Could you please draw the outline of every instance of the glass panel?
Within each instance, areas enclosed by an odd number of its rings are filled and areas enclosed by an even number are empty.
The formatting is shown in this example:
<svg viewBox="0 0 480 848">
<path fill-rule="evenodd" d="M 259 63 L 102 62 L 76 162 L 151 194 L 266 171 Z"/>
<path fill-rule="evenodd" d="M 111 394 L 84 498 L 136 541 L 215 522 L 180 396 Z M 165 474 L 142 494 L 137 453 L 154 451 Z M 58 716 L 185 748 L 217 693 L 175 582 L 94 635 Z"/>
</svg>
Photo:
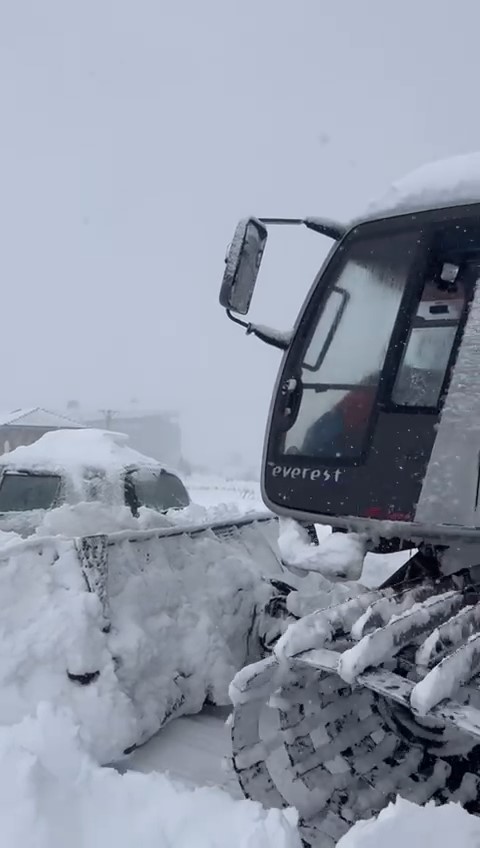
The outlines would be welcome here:
<svg viewBox="0 0 480 848">
<path fill-rule="evenodd" d="M 292 442 L 286 450 L 286 454 L 301 454 L 313 457 L 331 456 L 355 457 L 361 454 L 365 435 L 375 398 L 376 392 L 375 387 L 358 387 L 348 392 L 332 389 L 320 396 L 310 393 L 304 396 L 304 421 L 313 421 L 303 436 L 301 451 Z"/>
<path fill-rule="evenodd" d="M 457 325 L 444 327 L 418 327 L 412 329 L 392 395 L 393 402 L 398 405 L 426 407 L 437 407 L 457 329 Z"/>
<path fill-rule="evenodd" d="M 407 278 L 416 252 L 417 238 L 415 233 L 403 233 L 397 235 L 358 240 L 351 245 L 348 256 L 340 268 L 305 350 L 301 374 L 303 390 L 298 416 L 285 438 L 284 452 L 324 458 L 359 457 L 362 452 L 386 354 L 400 306 Z"/>
<path fill-rule="evenodd" d="M 164 511 L 174 508 L 182 508 L 189 505 L 190 501 L 187 491 L 179 478 L 169 472 L 163 471 L 159 473 L 144 471 L 140 472 L 134 472 L 131 476 L 134 483 L 138 504 L 160 511 Z"/>
<path fill-rule="evenodd" d="M 53 506 L 60 482 L 60 477 L 52 475 L 40 475 L 14 474 L 8 473 L 2 477 L 0 485 L 0 512 L 23 511 L 42 509 L 46 510 Z"/>
<path fill-rule="evenodd" d="M 312 339 L 304 357 L 303 367 L 308 370 L 317 371 L 322 357 L 326 352 L 327 345 L 329 340 L 329 333 L 332 337 L 336 324 L 340 321 L 342 315 L 342 311 L 346 303 L 345 293 L 337 289 L 333 289 L 326 303 L 314 332 Z"/>
<path fill-rule="evenodd" d="M 464 284 L 452 282 L 449 291 L 441 291 L 438 285 L 429 280 L 425 285 L 405 350 L 392 394 L 392 400 L 395 404 L 404 406 L 437 408 L 459 323 L 461 319 L 466 297 Z"/>
</svg>

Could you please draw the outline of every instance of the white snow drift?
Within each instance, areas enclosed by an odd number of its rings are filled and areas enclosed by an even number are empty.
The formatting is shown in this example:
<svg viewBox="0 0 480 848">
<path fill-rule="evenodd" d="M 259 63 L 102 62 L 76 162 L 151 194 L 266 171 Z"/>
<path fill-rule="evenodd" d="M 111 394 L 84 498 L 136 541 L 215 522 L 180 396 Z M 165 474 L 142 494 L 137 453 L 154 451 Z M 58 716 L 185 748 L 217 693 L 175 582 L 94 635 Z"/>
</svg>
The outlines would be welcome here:
<svg viewBox="0 0 480 848">
<path fill-rule="evenodd" d="M 358 822 L 338 843 L 337 848 L 408 848 L 453 848 L 478 848 L 480 841 L 480 818 L 470 815 L 458 805 L 451 803 L 440 807 L 430 803 L 422 807 L 403 799 L 398 798 L 395 804 L 390 805 L 380 813 L 377 818 Z"/>
<path fill-rule="evenodd" d="M 95 848 L 102 845 L 118 848 L 226 848 L 301 848 L 296 828 L 295 811 L 265 810 L 258 804 L 248 801 L 235 801 L 219 788 L 188 789 L 158 773 L 146 775 L 135 772 L 120 774 L 112 768 L 101 768 L 83 751 L 72 717 L 42 704 L 37 717 L 27 719 L 13 727 L 0 729 L 0 812 L 2 848 Z"/>
</svg>

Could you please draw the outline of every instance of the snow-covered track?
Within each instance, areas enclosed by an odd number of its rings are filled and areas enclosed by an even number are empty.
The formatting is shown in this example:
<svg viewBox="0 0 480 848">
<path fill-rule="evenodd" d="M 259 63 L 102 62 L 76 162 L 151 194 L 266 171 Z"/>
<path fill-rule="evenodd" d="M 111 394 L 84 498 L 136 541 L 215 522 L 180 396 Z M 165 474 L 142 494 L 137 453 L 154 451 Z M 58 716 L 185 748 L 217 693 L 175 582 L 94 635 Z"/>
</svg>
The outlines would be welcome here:
<svg viewBox="0 0 480 848">
<path fill-rule="evenodd" d="M 353 620 L 354 601 L 317 612 L 293 624 L 279 642 L 276 655 L 239 672 L 230 688 L 235 710 L 232 725 L 233 764 L 246 796 L 270 806 L 296 805 L 300 812 L 302 835 L 307 845 L 333 846 L 355 820 L 372 816 L 399 795 L 421 804 L 430 799 L 458 801 L 473 812 L 480 813 L 480 608 L 471 597 L 446 582 L 426 590 L 425 585 L 398 592 L 372 593 L 368 607 L 363 595 Z"/>
</svg>

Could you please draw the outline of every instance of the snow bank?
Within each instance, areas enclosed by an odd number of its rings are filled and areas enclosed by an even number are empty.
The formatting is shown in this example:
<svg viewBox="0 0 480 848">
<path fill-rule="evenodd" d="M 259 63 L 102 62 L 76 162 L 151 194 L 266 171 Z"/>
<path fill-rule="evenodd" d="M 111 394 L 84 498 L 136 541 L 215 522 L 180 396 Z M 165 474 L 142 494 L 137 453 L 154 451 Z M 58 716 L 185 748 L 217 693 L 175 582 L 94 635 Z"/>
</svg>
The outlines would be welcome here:
<svg viewBox="0 0 480 848">
<path fill-rule="evenodd" d="M 339 841 L 337 848 L 383 848 L 387 845 L 391 848 L 428 848 L 432 846 L 439 848 L 476 848 L 480 843 L 480 819 L 469 814 L 458 805 L 452 804 L 437 807 L 432 804 L 421 807 L 398 797 L 396 804 L 391 804 L 379 814 L 378 818 L 359 822 Z"/>
<path fill-rule="evenodd" d="M 426 164 L 393 183 L 384 195 L 369 205 L 362 218 L 372 218 L 442 207 L 480 202 L 480 151 L 469 154 L 461 155 Z"/>
<path fill-rule="evenodd" d="M 12 728 L 0 730 L 0 818 L 2 825 L 2 848 L 93 848 L 100 845 L 127 848 L 136 845 L 146 848 L 279 848 L 300 848 L 301 844 L 296 828 L 296 813 L 292 810 L 264 810 L 260 805 L 250 801 L 235 801 L 220 789 L 188 789 L 158 773 L 144 774 L 133 772 L 121 774 L 111 768 L 101 768 L 82 750 L 74 724 L 68 714 L 56 712 L 43 704 L 36 718 L 30 718 Z"/>
</svg>

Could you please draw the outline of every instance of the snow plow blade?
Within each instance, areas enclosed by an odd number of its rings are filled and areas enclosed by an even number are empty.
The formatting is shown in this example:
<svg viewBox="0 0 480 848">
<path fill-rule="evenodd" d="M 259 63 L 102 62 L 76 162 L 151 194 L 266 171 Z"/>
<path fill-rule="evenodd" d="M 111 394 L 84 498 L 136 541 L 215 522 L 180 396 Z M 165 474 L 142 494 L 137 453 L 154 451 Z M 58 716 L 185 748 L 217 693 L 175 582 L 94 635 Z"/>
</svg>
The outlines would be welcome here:
<svg viewBox="0 0 480 848">
<path fill-rule="evenodd" d="M 282 577 L 283 571 L 277 548 L 278 522 L 267 512 L 224 522 L 141 531 L 132 530 L 74 538 L 37 536 L 7 544 L 0 553 L 0 616 L 4 630 L 0 652 L 0 686 L 4 696 L 0 705 L 0 724 L 14 723 L 35 712 L 42 700 L 71 711 L 86 741 L 101 763 L 115 762 L 125 752 L 146 741 L 174 716 L 199 712 L 205 702 L 228 705 L 228 687 L 235 673 L 246 663 L 264 656 L 258 636 L 258 622 L 265 604 L 278 592 L 269 579 Z"/>
<path fill-rule="evenodd" d="M 179 551 L 185 540 L 205 542 L 208 538 L 224 542 L 227 546 L 223 549 L 226 556 L 232 553 L 232 548 L 235 553 L 246 555 L 259 574 L 280 577 L 283 573 L 280 555 L 277 548 L 278 520 L 274 515 L 265 512 L 252 514 L 235 520 L 221 521 L 189 526 L 176 526 L 136 532 L 128 530 L 107 534 L 98 534 L 74 538 L 74 543 L 88 589 L 99 597 L 106 622 L 106 629 L 110 628 L 109 591 L 109 569 L 116 566 L 117 553 L 121 550 L 128 552 L 126 559 L 132 563 L 146 565 L 161 551 L 169 568 L 174 570 L 180 566 Z"/>
<path fill-rule="evenodd" d="M 274 655 L 240 671 L 229 688 L 234 707 L 232 726 L 233 766 L 246 796 L 269 806 L 295 805 L 299 811 L 301 832 L 306 846 L 333 846 L 356 820 L 373 816 L 398 795 L 421 804 L 429 800 L 458 802 L 474 813 L 480 813 L 480 603 L 445 579 L 436 585 L 412 587 L 400 591 L 380 590 L 315 613 L 291 625 L 278 644 Z"/>
</svg>

